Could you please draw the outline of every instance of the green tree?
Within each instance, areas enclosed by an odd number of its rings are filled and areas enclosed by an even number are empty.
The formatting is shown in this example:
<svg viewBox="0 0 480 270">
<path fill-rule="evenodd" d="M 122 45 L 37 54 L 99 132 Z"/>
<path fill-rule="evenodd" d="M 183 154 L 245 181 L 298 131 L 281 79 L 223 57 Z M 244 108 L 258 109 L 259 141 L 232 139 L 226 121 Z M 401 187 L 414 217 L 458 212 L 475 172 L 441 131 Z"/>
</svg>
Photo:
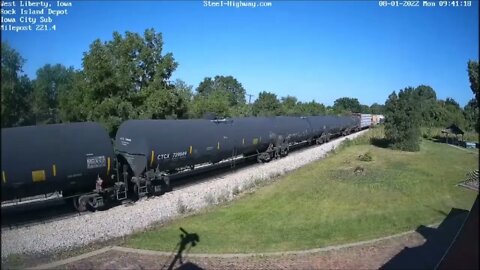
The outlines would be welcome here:
<svg viewBox="0 0 480 270">
<path fill-rule="evenodd" d="M 26 75 L 21 75 L 23 64 L 24 66 L 25 61 L 18 52 L 11 48 L 8 43 L 2 42 L 1 47 L 1 127 L 7 127 L 18 126 L 31 124 L 31 111 L 30 107 L 32 87 L 31 82 Z"/>
<path fill-rule="evenodd" d="M 83 55 L 83 81 L 78 82 L 82 89 L 83 101 L 82 106 L 86 115 L 86 120 L 101 121 L 107 128 L 112 136 L 121 122 L 128 119 L 141 118 L 182 118 L 186 112 L 181 95 L 168 80 L 178 65 L 175 61 L 171 53 L 163 54 L 163 40 L 161 34 L 152 29 L 147 29 L 142 36 L 136 33 L 128 32 L 123 36 L 117 32 L 113 32 L 113 39 L 105 43 L 97 39 L 90 46 L 90 50 Z"/>
<path fill-rule="evenodd" d="M 292 96 L 288 96 L 286 97 L 282 97 L 281 100 L 281 113 L 282 115 L 293 116 L 300 115 L 301 113 L 299 110 L 298 105 L 297 107 L 298 102 L 297 98 Z"/>
<path fill-rule="evenodd" d="M 193 86 L 189 85 L 182 80 L 178 79 L 174 81 L 174 85 L 175 91 L 178 95 L 180 100 L 181 100 L 181 104 L 180 104 L 182 107 L 180 111 L 182 111 L 182 118 L 190 118 L 194 117 L 192 110 L 192 105 L 194 96 L 193 93 Z"/>
<path fill-rule="evenodd" d="M 328 115 L 334 115 L 336 114 L 333 108 L 333 106 L 327 106 L 325 110 L 325 114 Z"/>
<path fill-rule="evenodd" d="M 480 104 L 480 99 L 479 80 L 479 65 L 478 61 L 469 60 L 467 65 L 468 67 L 468 72 L 470 84 L 471 89 L 475 96 L 477 101 L 477 105 Z"/>
<path fill-rule="evenodd" d="M 258 97 L 253 104 L 253 114 L 256 116 L 273 116 L 278 115 L 280 114 L 281 106 L 280 102 L 275 94 L 268 92 L 264 91 L 260 93 Z"/>
<path fill-rule="evenodd" d="M 87 83 L 83 71 L 77 71 L 72 74 L 71 83 L 71 87 L 64 89 L 58 93 L 59 113 L 59 118 L 61 122 L 80 122 L 87 121 L 88 109 L 85 105 L 88 101 L 85 101 L 86 97 L 85 90 L 87 87 Z"/>
<path fill-rule="evenodd" d="M 48 64 L 37 70 L 36 74 L 37 76 L 33 83 L 33 100 L 32 109 L 36 124 L 42 124 L 55 123 L 59 122 L 58 109 L 59 111 L 59 96 L 61 92 L 68 91 L 72 86 L 74 72 L 73 67 L 67 68 L 60 64 L 52 65 Z"/>
<path fill-rule="evenodd" d="M 326 109 L 324 105 L 316 102 L 317 101 L 313 100 L 310 102 L 300 102 L 297 104 L 298 110 L 300 113 L 297 115 L 306 116 L 312 116 L 325 115 L 326 113 Z"/>
<path fill-rule="evenodd" d="M 219 90 L 214 92 L 210 93 L 208 97 L 204 95 L 197 94 L 194 98 L 192 104 L 192 108 L 193 116 L 197 118 L 201 118 L 207 115 L 212 115 L 212 114 L 218 118 L 229 117 L 231 116 L 231 112 L 230 101 L 228 97 L 224 91 Z"/>
<path fill-rule="evenodd" d="M 465 126 L 465 118 L 462 110 L 457 102 L 452 98 L 447 98 L 445 101 L 441 100 L 437 101 L 439 107 L 436 111 L 440 114 L 439 121 L 440 126 L 446 127 L 448 125 L 454 124 L 462 128 L 466 127 Z"/>
<path fill-rule="evenodd" d="M 360 102 L 355 98 L 344 97 L 337 99 L 334 101 L 333 110 L 334 110 L 336 114 L 346 113 L 347 112 L 351 112 L 356 113 L 361 112 L 362 108 Z"/>
<path fill-rule="evenodd" d="M 371 112 L 370 107 L 367 105 L 363 105 L 362 103 L 361 107 L 360 112 L 366 114 L 370 114 Z"/>
<path fill-rule="evenodd" d="M 466 128 L 471 131 L 474 130 L 478 132 L 479 132 L 480 129 L 479 118 L 480 117 L 479 110 L 477 102 L 475 98 L 472 98 L 467 104 L 464 108 L 464 113 L 466 121 Z"/>
<path fill-rule="evenodd" d="M 246 91 L 243 87 L 241 83 L 236 80 L 233 76 L 215 76 L 213 80 L 209 77 L 207 77 L 201 82 L 197 88 L 197 93 L 204 96 L 208 96 L 219 91 L 227 95 L 229 102 L 230 106 L 235 106 L 239 104 L 245 104 L 246 101 L 245 98 Z"/>
<path fill-rule="evenodd" d="M 429 127 L 438 126 L 439 124 L 435 119 L 438 112 L 438 106 L 437 101 L 436 94 L 433 88 L 429 86 L 425 85 L 419 85 L 415 90 L 416 94 L 418 98 L 419 109 L 421 117 L 421 125 L 425 127 Z"/>
<path fill-rule="evenodd" d="M 418 109 L 418 98 L 414 88 L 409 87 L 399 91 L 398 97 L 394 91 L 390 96 L 389 96 L 385 104 L 385 136 L 390 141 L 393 148 L 406 151 L 418 151 L 420 148 L 420 127 L 421 119 L 420 112 Z"/>
<path fill-rule="evenodd" d="M 231 107 L 231 113 L 230 113 L 232 117 L 248 117 L 253 116 L 252 105 L 253 104 L 238 104 L 238 105 Z"/>
<path fill-rule="evenodd" d="M 370 107 L 370 112 L 373 114 L 380 114 L 380 115 L 384 114 L 385 106 L 383 105 L 377 104 L 379 103 L 373 103 Z"/>
</svg>

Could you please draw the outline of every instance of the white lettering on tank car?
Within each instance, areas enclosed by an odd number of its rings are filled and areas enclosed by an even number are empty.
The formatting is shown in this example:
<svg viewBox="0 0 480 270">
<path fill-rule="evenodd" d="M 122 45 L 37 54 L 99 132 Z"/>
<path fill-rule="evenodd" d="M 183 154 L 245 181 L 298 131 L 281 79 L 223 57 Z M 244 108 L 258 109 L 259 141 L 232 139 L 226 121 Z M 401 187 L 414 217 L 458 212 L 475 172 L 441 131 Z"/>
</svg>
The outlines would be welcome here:
<svg viewBox="0 0 480 270">
<path fill-rule="evenodd" d="M 87 158 L 87 169 L 91 169 L 105 167 L 106 165 L 106 157 L 104 156 L 94 156 L 96 157 Z"/>
<path fill-rule="evenodd" d="M 157 157 L 158 161 L 159 160 L 169 159 L 170 158 L 170 154 L 168 153 L 164 153 L 166 154 L 159 154 Z"/>
<path fill-rule="evenodd" d="M 187 151 L 183 151 L 181 152 L 177 152 L 173 153 L 173 157 L 171 158 L 181 158 L 187 156 Z"/>
<path fill-rule="evenodd" d="M 132 140 L 130 138 L 120 137 L 120 139 L 121 145 L 125 146 L 129 144 Z"/>
</svg>

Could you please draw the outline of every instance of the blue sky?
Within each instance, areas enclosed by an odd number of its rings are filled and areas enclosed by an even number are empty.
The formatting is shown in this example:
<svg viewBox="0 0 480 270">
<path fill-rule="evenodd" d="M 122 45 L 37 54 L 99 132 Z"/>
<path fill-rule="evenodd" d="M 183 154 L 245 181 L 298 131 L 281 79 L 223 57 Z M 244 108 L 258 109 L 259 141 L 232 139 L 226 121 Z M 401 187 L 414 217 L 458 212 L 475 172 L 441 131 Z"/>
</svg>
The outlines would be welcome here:
<svg viewBox="0 0 480 270">
<path fill-rule="evenodd" d="M 172 52 L 179 66 L 171 79 L 178 78 L 195 87 L 207 76 L 231 75 L 238 79 L 254 98 L 262 91 L 271 91 L 280 96 L 293 95 L 304 101 L 314 100 L 331 106 L 335 99 L 346 96 L 358 98 L 361 103 L 369 105 L 375 102 L 383 104 L 390 93 L 408 86 L 429 85 L 436 90 L 438 98 L 454 97 L 463 107 L 473 96 L 469 84 L 466 68 L 468 59 L 478 60 L 478 1 L 472 1 L 472 7 L 379 7 L 378 1 L 272 1 L 272 8 L 254 8 L 204 7 L 202 1 L 74 1 L 68 15 L 56 19 L 57 30 L 49 32 L 16 32 L 2 31 L 2 41 L 8 41 L 27 61 L 23 70 L 33 80 L 37 69 L 48 63 L 53 64 L 58 63 L 80 69 L 82 56 L 97 37 L 104 41 L 111 39 L 113 31 L 129 31 L 142 33 L 148 27 L 164 34 L 164 52 Z"/>
</svg>

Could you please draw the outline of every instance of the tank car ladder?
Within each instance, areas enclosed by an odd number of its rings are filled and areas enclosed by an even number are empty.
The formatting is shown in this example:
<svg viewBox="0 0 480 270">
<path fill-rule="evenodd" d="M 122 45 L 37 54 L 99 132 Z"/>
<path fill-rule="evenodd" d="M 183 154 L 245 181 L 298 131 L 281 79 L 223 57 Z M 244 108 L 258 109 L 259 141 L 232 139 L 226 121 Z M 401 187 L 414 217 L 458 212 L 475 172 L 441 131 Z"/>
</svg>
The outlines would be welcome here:
<svg viewBox="0 0 480 270">
<path fill-rule="evenodd" d="M 237 150 L 235 146 L 232 151 L 232 155 L 230 163 L 230 168 L 232 169 L 236 167 L 236 158 L 238 154 L 237 155 Z"/>
<path fill-rule="evenodd" d="M 148 193 L 148 186 L 147 181 L 137 181 L 136 186 L 135 186 L 137 189 L 137 193 L 139 197 L 143 197 L 147 195 Z"/>
<path fill-rule="evenodd" d="M 128 174 L 126 166 L 124 165 L 122 176 L 123 176 L 123 181 L 124 182 L 120 181 L 115 182 L 115 191 L 116 199 L 119 201 L 121 201 L 127 198 L 128 186 Z M 117 168 L 117 175 L 119 175 L 118 166 Z"/>
</svg>

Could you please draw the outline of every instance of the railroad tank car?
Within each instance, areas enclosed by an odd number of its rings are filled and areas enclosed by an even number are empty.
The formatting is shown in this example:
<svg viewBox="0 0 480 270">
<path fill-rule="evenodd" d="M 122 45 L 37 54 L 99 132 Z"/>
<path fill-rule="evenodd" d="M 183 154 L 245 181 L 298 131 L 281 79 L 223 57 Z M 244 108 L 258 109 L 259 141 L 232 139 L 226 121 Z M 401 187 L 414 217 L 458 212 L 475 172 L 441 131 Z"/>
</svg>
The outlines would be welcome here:
<svg viewBox="0 0 480 270">
<path fill-rule="evenodd" d="M 347 128 L 348 124 L 347 117 L 343 117 L 328 115 L 330 116 L 324 116 L 327 128 L 327 132 L 331 134 L 339 134 L 341 133 Z"/>
<path fill-rule="evenodd" d="M 310 126 L 307 120 L 297 117 L 248 117 L 246 118 L 238 118 L 214 120 L 197 119 L 189 120 L 130 120 L 125 122 L 119 127 L 116 137 L 115 146 L 119 154 L 130 166 L 134 175 L 138 176 L 148 169 L 156 169 L 163 171 L 208 162 L 217 162 L 237 154 L 247 153 L 265 150 L 271 144 L 276 144 L 280 137 L 290 142 L 296 142 L 306 140 L 310 135 Z"/>
<path fill-rule="evenodd" d="M 304 141 L 311 137 L 312 129 L 310 124 L 306 118 L 302 117 L 276 116 L 278 117 L 274 117 L 274 125 L 272 128 L 271 133 L 275 133 L 270 137 L 274 137 L 278 140 L 284 140 L 290 143 L 299 142 Z M 274 135 L 278 135 L 278 137 Z"/>
<path fill-rule="evenodd" d="M 262 152 L 266 150 L 270 144 L 275 143 L 275 133 L 271 131 L 275 125 L 275 117 L 260 117 L 256 118 L 252 117 L 247 117 L 245 118 L 235 118 L 227 120 L 213 120 L 216 121 L 224 122 L 227 128 L 224 131 L 228 133 L 227 137 L 233 142 L 233 154 L 243 154 L 246 156 L 255 154 L 258 152 Z"/>
<path fill-rule="evenodd" d="M 97 175 L 101 177 L 104 181 L 103 185 L 109 185 L 110 177 L 114 155 L 110 139 L 107 132 L 100 124 L 92 122 L 74 123 L 30 126 L 9 128 L 5 128 L 1 130 L 2 139 L 1 156 L 2 184 L 2 201 L 62 191 L 64 196 L 77 194 L 91 191 L 96 188 Z"/>
<path fill-rule="evenodd" d="M 134 176 L 140 176 L 145 170 L 154 169 L 161 171 L 167 171 L 182 167 L 209 162 L 215 162 L 231 156 L 234 146 L 241 146 L 255 148 L 250 146 L 261 144 L 263 138 L 265 144 L 268 137 L 268 127 L 273 125 L 270 119 L 260 119 L 254 120 L 246 118 L 237 121 L 232 119 L 216 120 L 195 119 L 191 120 L 130 120 L 123 123 L 119 128 L 116 136 L 115 145 L 120 158 L 129 165 Z"/>
<path fill-rule="evenodd" d="M 332 123 L 328 120 L 330 119 L 325 116 L 308 116 L 304 118 L 308 121 L 308 122 L 311 128 L 310 137 L 311 142 L 315 141 L 318 144 L 323 143 L 329 141 L 331 134 L 330 132 Z"/>
<path fill-rule="evenodd" d="M 359 119 L 352 115 L 348 116 L 342 117 L 344 119 L 343 121 L 344 125 L 343 127 L 346 132 L 346 135 L 359 130 L 360 126 L 360 122 Z"/>
<path fill-rule="evenodd" d="M 168 174 L 181 168 L 190 167 L 204 163 L 215 163 L 228 158 L 243 155 L 258 154 L 257 161 L 268 161 L 280 155 L 287 155 L 289 144 L 304 140 L 310 135 L 310 125 L 306 120 L 299 117 L 248 117 L 242 118 L 208 120 L 204 119 L 184 120 L 132 120 L 124 122 L 119 128 L 116 137 L 115 144 L 122 173 L 127 172 L 132 176 L 135 192 L 143 194 L 152 192 L 149 187 L 157 188 L 153 193 L 162 192 L 162 188 L 169 184 Z"/>
</svg>

